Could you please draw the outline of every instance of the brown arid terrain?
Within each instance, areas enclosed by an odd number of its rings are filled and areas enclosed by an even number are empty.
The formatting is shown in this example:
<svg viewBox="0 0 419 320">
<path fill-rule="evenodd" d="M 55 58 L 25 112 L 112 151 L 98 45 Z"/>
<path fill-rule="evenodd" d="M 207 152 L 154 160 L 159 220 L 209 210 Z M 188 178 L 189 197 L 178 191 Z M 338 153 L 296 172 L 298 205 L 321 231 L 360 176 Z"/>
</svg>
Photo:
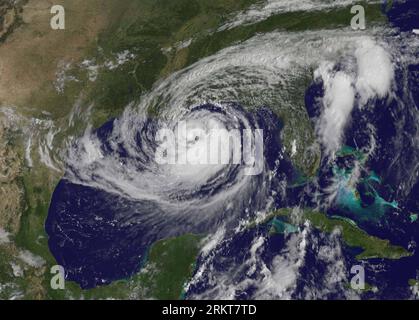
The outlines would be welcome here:
<svg viewBox="0 0 419 320">
<path fill-rule="evenodd" d="M 13 234 L 17 233 L 19 229 L 20 217 L 22 213 L 21 202 L 22 204 L 22 192 L 18 182 L 18 179 L 21 173 L 21 165 L 22 165 L 19 154 L 14 147 L 7 142 L 8 127 L 3 118 L 0 118 L 0 200 L 0 228 L 7 229 Z"/>
<path fill-rule="evenodd" d="M 1 2 L 0 3 L 0 12 L 1 16 L 0 23 L 0 38 L 6 38 L 8 32 L 11 28 L 11 27 L 16 21 L 16 14 L 15 9 L 8 4 L 7 1 L 3 1 Z"/>
<path fill-rule="evenodd" d="M 414 257 L 417 239 L 398 225 L 400 219 L 408 232 L 417 224 L 418 212 L 407 212 L 416 197 L 399 199 L 397 189 L 408 194 L 407 183 L 384 184 L 392 169 L 371 168 L 375 162 L 384 164 L 394 148 L 398 163 L 413 164 L 402 147 L 410 146 L 416 134 L 410 99 L 394 102 L 380 99 L 384 92 L 393 98 L 399 94 L 399 84 L 388 90 L 376 78 L 367 80 L 376 71 L 384 72 L 389 89 L 395 69 L 410 79 L 407 64 L 412 48 L 404 37 L 393 38 L 382 4 L 378 1 L 317 0 L 0 0 L 0 299 L 184 299 L 199 297 L 217 298 L 217 290 L 223 299 L 307 297 L 339 297 L 374 297 L 371 292 L 388 292 L 388 283 L 377 289 L 382 270 L 395 266 L 391 260 Z M 265 165 L 259 178 L 248 178 L 241 169 L 229 166 L 215 172 L 209 165 L 191 173 L 186 165 L 174 170 L 150 165 L 160 143 L 154 133 L 167 120 L 174 129 L 182 119 L 192 119 L 196 129 L 261 127 L 268 130 L 261 161 Z M 378 275 L 363 293 L 349 289 L 350 263 L 358 262 Z M 353 3 L 363 3 L 369 30 L 350 30 Z M 366 92 L 380 107 L 380 118 L 366 119 L 358 102 Z M 55 30 L 51 22 L 57 13 L 50 10 L 57 5 L 65 10 L 65 29 Z M 394 220 L 396 233 L 385 237 L 375 227 Z M 54 286 L 56 265 L 63 265 L 65 288 Z M 411 270 L 409 285 L 418 289 L 419 270 Z M 378 135 L 398 117 L 394 125 L 395 135 Z M 338 111 L 343 100 L 351 102 L 342 113 Z M 363 226 L 377 222 L 371 235 Z M 394 180 L 409 174 L 401 167 Z M 410 92 L 404 82 L 400 87 L 405 97 Z M 402 43 L 406 47 L 401 58 L 396 56 Z M 224 150 L 233 148 L 227 136 Z M 385 114 L 385 105 L 398 111 Z M 311 264 L 314 258 L 322 255 L 320 263 Z M 206 152 L 200 140 L 196 150 Z M 393 243 L 396 234 L 405 240 Z M 411 169 L 411 186 L 416 173 Z M 221 282 L 220 290 L 210 286 Z M 406 280 L 401 289 L 408 290 Z"/>
<path fill-rule="evenodd" d="M 20 14 L 22 10 L 23 1 L 0 0 L 0 41 L 4 41 L 8 35 L 12 33 L 13 29 L 19 25 L 20 18 Z"/>
<path fill-rule="evenodd" d="M 70 99 L 69 104 L 60 103 L 63 94 L 57 91 L 55 85 L 58 74 L 63 65 L 80 63 L 95 45 L 99 33 L 108 25 L 110 13 L 114 13 L 113 6 L 117 5 L 118 1 L 87 0 L 0 0 L 0 235 L 6 235 L 6 240 L 0 238 L 0 259 L 4 262 L 0 267 L 2 273 L 14 276 L 20 287 L 7 282 L 7 278 L 0 280 L 0 287 L 14 297 L 20 297 L 20 290 L 24 288 L 25 294 L 32 298 L 39 299 L 45 296 L 44 284 L 45 262 L 33 248 L 23 249 L 17 238 L 27 239 L 27 232 L 22 230 L 42 229 L 44 220 L 36 210 L 37 206 L 46 204 L 50 196 L 41 197 L 33 194 L 49 194 L 54 184 L 57 173 L 39 165 L 39 159 L 36 152 L 31 156 L 37 163 L 33 168 L 28 166 L 25 151 L 28 145 L 28 140 L 32 135 L 31 123 L 48 109 L 49 117 L 67 115 L 75 99 Z M 65 9 L 66 26 L 65 30 L 53 30 L 50 25 L 52 15 L 50 11 L 53 5 L 63 5 Z M 44 236 L 36 231 L 34 239 L 43 240 Z M 33 217 L 24 219 L 24 215 L 29 212 L 34 212 Z M 31 240 L 27 240 L 29 245 L 38 246 Z"/>
<path fill-rule="evenodd" d="M 12 108 L 21 114 L 25 114 L 30 117 L 46 109 L 46 104 L 58 94 L 54 86 L 60 66 L 66 63 L 78 63 L 94 43 L 99 32 L 106 26 L 108 7 L 103 1 L 97 0 L 84 1 L 80 0 L 59 0 L 55 1 L 41 0 L 11 1 L 3 0 L 0 4 L 0 108 Z M 20 133 L 10 129 L 10 125 L 4 115 L 0 112 L 0 199 L 0 227 L 5 228 L 14 235 L 18 232 L 24 204 L 22 183 L 18 183 L 22 174 L 24 161 L 23 157 L 25 141 L 20 141 L 15 137 Z M 50 10 L 52 6 L 58 4 L 63 5 L 66 10 L 66 30 L 53 30 L 50 25 L 51 14 Z M 54 103 L 50 108 L 59 108 Z"/>
<path fill-rule="evenodd" d="M 36 107 L 31 102 L 31 96 L 49 94 L 54 90 L 53 84 L 56 77 L 57 69 L 62 63 L 78 62 L 95 40 L 99 32 L 106 26 L 108 9 L 106 5 L 114 1 L 86 0 L 58 0 L 54 1 L 42 0 L 30 0 L 21 7 L 22 12 L 18 14 L 21 20 L 20 25 L 4 41 L 0 46 L 0 105 L 30 108 Z M 53 30 L 50 25 L 51 14 L 50 10 L 53 5 L 63 5 L 66 10 L 66 30 Z M 8 25 L 13 18 L 9 16 L 18 9 L 10 9 L 4 13 L 4 24 Z"/>
</svg>

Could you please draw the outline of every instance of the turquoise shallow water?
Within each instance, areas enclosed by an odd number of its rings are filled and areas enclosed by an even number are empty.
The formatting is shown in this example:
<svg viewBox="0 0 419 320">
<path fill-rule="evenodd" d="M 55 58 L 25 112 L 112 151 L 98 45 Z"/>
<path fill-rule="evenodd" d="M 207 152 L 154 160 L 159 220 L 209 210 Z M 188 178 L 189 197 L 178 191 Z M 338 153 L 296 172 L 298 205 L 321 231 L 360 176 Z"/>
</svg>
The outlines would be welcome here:
<svg viewBox="0 0 419 320">
<path fill-rule="evenodd" d="M 337 205 L 344 210 L 354 215 L 360 220 L 372 220 L 378 222 L 389 210 L 398 208 L 398 204 L 397 201 L 387 201 L 381 196 L 374 186 L 374 183 L 381 184 L 381 180 L 375 172 L 370 172 L 368 176 L 357 182 L 352 182 L 354 172 L 350 169 L 343 169 L 335 167 L 333 171 L 338 182 L 338 188 L 336 198 Z M 368 204 L 362 198 L 368 198 Z M 364 194 L 363 197 L 360 193 L 360 188 Z"/>
<path fill-rule="evenodd" d="M 299 231 L 298 227 L 291 224 L 285 222 L 280 219 L 276 218 L 271 221 L 271 229 L 274 233 L 283 234 L 289 234 L 294 233 Z"/>
</svg>

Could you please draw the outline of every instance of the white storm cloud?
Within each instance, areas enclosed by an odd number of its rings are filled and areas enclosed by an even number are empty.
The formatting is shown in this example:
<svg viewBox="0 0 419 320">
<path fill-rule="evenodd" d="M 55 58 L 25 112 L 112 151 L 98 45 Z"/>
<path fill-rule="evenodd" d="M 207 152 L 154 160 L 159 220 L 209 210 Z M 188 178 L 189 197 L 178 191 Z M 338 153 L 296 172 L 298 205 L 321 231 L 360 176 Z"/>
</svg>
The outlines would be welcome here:
<svg viewBox="0 0 419 320">
<path fill-rule="evenodd" d="M 370 99 L 377 98 L 385 98 L 391 90 L 392 83 L 394 78 L 394 68 L 389 53 L 382 47 L 369 38 L 357 41 L 354 53 L 356 60 L 356 65 L 353 70 L 346 70 L 338 71 L 334 70 L 334 64 L 330 63 L 324 63 L 315 71 L 314 76 L 317 79 L 321 78 L 324 86 L 323 109 L 316 127 L 318 135 L 325 149 L 327 154 L 332 156 L 340 148 L 344 134 L 345 129 L 350 121 L 352 111 L 356 103 L 361 107 L 365 106 Z"/>
</svg>

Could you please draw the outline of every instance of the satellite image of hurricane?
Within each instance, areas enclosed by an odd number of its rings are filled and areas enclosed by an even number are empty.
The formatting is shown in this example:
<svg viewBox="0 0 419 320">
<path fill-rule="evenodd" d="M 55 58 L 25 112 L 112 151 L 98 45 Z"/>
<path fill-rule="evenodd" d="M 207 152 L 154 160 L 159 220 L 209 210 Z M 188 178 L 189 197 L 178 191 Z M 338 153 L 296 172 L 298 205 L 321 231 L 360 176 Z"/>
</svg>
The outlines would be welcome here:
<svg viewBox="0 0 419 320">
<path fill-rule="evenodd" d="M 0 300 L 419 300 L 419 109 L 419 0 L 367 1 L 335 0 L 0 0 Z"/>
</svg>

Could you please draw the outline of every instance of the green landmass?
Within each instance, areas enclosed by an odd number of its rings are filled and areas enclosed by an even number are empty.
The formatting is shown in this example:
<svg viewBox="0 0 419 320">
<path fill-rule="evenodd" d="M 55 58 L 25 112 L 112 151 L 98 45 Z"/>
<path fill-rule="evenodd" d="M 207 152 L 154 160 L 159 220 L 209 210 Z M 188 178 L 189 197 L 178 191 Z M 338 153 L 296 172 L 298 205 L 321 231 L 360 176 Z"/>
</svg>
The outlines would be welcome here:
<svg viewBox="0 0 419 320">
<path fill-rule="evenodd" d="M 289 219 L 290 222 L 300 224 L 307 220 L 317 229 L 323 232 L 332 233 L 336 228 L 340 229 L 344 243 L 351 247 L 360 248 L 364 251 L 356 256 L 356 259 L 361 260 L 376 258 L 393 259 L 398 259 L 410 256 L 412 254 L 402 247 L 393 245 L 387 240 L 378 238 L 370 235 L 352 223 L 346 220 L 330 217 L 325 214 L 308 209 L 301 209 L 284 208 L 273 212 L 264 219 L 264 221 L 268 221 L 276 217 L 280 217 L 284 219 Z"/>
<path fill-rule="evenodd" d="M 408 284 L 410 285 L 408 286 L 414 287 L 418 286 L 419 288 L 419 280 L 415 279 L 409 279 Z"/>
<path fill-rule="evenodd" d="M 98 287 L 88 290 L 81 290 L 77 284 L 67 281 L 65 290 L 48 289 L 48 298 L 53 299 L 66 299 L 70 298 L 81 299 L 168 299 L 172 300 L 181 299 L 184 286 L 191 277 L 194 270 L 195 264 L 200 248 L 200 242 L 202 236 L 190 234 L 186 234 L 179 237 L 161 240 L 153 244 L 150 249 L 146 262 L 141 272 L 128 279 L 116 281 L 108 285 Z"/>
<path fill-rule="evenodd" d="M 19 92 L 12 98 L 0 96 L 0 106 L 14 105 L 23 116 L 50 119 L 62 130 L 55 140 L 52 155 L 58 155 L 65 146 L 63 143 L 68 136 L 78 136 L 87 125 L 82 120 L 69 128 L 68 121 L 70 112 L 76 104 L 80 103 L 82 118 L 91 106 L 93 126 L 98 127 L 111 118 L 120 115 L 128 103 L 136 100 L 162 78 L 222 49 L 261 33 L 276 30 L 292 32 L 347 27 L 351 18 L 350 7 L 322 11 L 296 12 L 276 15 L 255 24 L 217 32 L 217 28 L 227 21 L 236 13 L 254 4 L 258 0 L 127 0 L 91 1 L 57 0 L 57 4 L 63 4 L 71 13 L 67 22 L 68 30 L 64 33 L 51 33 L 47 19 L 31 20 L 40 11 L 48 19 L 50 12 L 34 5 L 50 4 L 48 1 L 24 0 L 11 7 L 11 1 L 0 1 L 0 16 L 10 14 L 15 18 L 0 37 L 0 46 L 9 46 L 9 55 L 18 57 L 12 65 L 24 74 L 29 74 L 32 81 L 24 82 L 13 74 L 6 79 L 12 89 L 20 82 L 34 86 L 28 94 Z M 77 284 L 68 281 L 64 291 L 51 290 L 49 269 L 57 263 L 49 251 L 44 226 L 52 193 L 63 172 L 57 172 L 42 165 L 39 157 L 32 153 L 35 166 L 31 168 L 24 166 L 25 141 L 23 133 L 18 130 L 6 135 L 21 162 L 14 182 L 18 191 L 2 194 L 7 183 L 0 184 L 0 196 L 10 199 L 15 195 L 21 211 L 4 228 L 11 233 L 10 243 L 0 244 L 0 298 L 16 297 L 30 299 L 99 298 L 179 298 L 182 294 L 183 285 L 191 275 L 199 247 L 199 236 L 189 235 L 159 241 L 151 247 L 144 270 L 131 278 L 90 290 L 81 290 Z M 307 74 L 293 80 L 293 91 L 288 93 L 299 111 L 282 109 L 275 110 L 284 123 L 283 134 L 284 143 L 289 151 L 293 140 L 303 137 L 294 162 L 305 178 L 315 176 L 320 158 L 319 152 L 307 153 L 315 138 L 314 129 L 304 109 L 304 90 L 312 79 L 312 70 L 307 70 Z M 326 232 L 342 223 L 344 240 L 355 246 L 364 246 L 368 256 L 375 255 L 380 248 L 385 250 L 382 256 L 407 254 L 403 248 L 394 247 L 382 240 L 367 235 L 359 229 L 350 229 L 344 222 L 322 217 L 313 216 L 313 223 Z M 101 69 L 95 81 L 90 81 L 88 72 L 79 64 L 87 58 L 99 65 L 125 50 L 135 54 L 135 58 L 112 70 Z M 57 92 L 53 84 L 58 62 L 63 55 L 72 64 L 66 75 L 78 80 L 66 82 L 63 92 Z M 385 23 L 379 4 L 365 4 L 368 26 Z M 27 250 L 43 259 L 45 263 L 41 268 L 28 265 L 16 258 L 22 250 Z M 23 269 L 24 277 L 13 276 L 12 263 Z M 173 50 L 179 43 L 192 39 L 190 46 L 177 50 Z M 13 47 L 13 35 L 19 45 L 34 42 L 31 46 L 19 48 Z M 350 237 L 360 233 L 362 240 L 357 242 Z M 91 31 L 97 20 L 104 26 Z M 158 110 L 150 110 L 150 113 L 158 114 Z M 24 20 L 25 12 L 30 14 Z M 173 48 L 169 52 L 163 48 Z"/>
<path fill-rule="evenodd" d="M 161 240 L 152 245 L 143 268 L 139 273 L 127 279 L 120 280 L 88 290 L 82 290 L 78 284 L 70 281 L 65 281 L 65 289 L 52 289 L 50 283 L 53 276 L 49 271 L 56 262 L 51 258 L 40 268 L 24 264 L 19 259 L 19 250 L 12 246 L 0 245 L 0 299 L 9 299 L 14 296 L 25 299 L 144 299 L 181 299 L 184 287 L 192 275 L 199 250 L 202 236 L 186 234 L 179 237 Z M 13 269 L 17 265 L 22 273 L 16 276 Z M 38 247 L 29 248 L 31 252 L 36 252 Z"/>
</svg>

